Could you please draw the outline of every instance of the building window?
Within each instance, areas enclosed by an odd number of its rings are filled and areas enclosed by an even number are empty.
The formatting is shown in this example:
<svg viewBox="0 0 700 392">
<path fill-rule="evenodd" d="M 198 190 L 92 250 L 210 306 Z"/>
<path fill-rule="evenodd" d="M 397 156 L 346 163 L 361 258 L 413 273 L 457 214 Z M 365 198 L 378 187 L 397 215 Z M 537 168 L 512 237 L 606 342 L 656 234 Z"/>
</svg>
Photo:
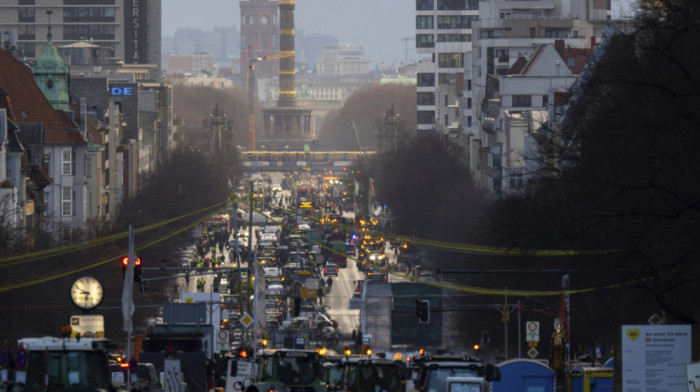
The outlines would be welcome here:
<svg viewBox="0 0 700 392">
<path fill-rule="evenodd" d="M 416 29 L 433 29 L 434 21 L 434 17 L 432 16 L 428 16 L 420 15 L 416 17 Z"/>
<path fill-rule="evenodd" d="M 438 10 L 465 10 L 469 9 L 470 1 L 468 0 L 438 0 Z"/>
<path fill-rule="evenodd" d="M 21 40 L 34 40 L 35 38 L 35 25 L 24 24 L 20 24 L 18 27 L 18 39 Z"/>
<path fill-rule="evenodd" d="M 567 60 L 567 66 L 569 67 L 573 67 L 577 64 L 576 63 L 575 57 L 568 57 Z"/>
<path fill-rule="evenodd" d="M 471 29 L 472 20 L 477 17 L 466 15 L 438 15 L 437 21 L 438 29 Z"/>
<path fill-rule="evenodd" d="M 416 0 L 416 10 L 433 10 L 434 8 L 434 0 Z"/>
<path fill-rule="evenodd" d="M 441 68 L 463 68 L 463 53 L 439 53 L 438 60 L 438 66 Z"/>
<path fill-rule="evenodd" d="M 447 127 L 449 126 L 449 118 L 447 114 L 445 114 L 444 117 L 444 126 Z"/>
<path fill-rule="evenodd" d="M 523 174 L 511 174 L 509 180 L 509 185 L 511 189 L 522 189 L 523 185 Z"/>
<path fill-rule="evenodd" d="M 456 82 L 456 74 L 454 73 L 439 73 L 439 78 L 438 82 L 440 85 L 451 84 L 455 84 Z"/>
<path fill-rule="evenodd" d="M 71 187 L 62 187 L 62 196 L 61 200 L 62 204 L 62 216 L 72 216 L 72 191 Z"/>
<path fill-rule="evenodd" d="M 417 114 L 417 123 L 420 124 L 435 124 L 435 112 L 433 111 L 418 111 Z"/>
<path fill-rule="evenodd" d="M 35 22 L 35 8 L 31 7 L 19 7 L 18 12 L 18 21 L 21 22 Z"/>
<path fill-rule="evenodd" d="M 68 24 L 63 26 L 63 35 L 65 40 L 83 40 L 87 39 L 102 40 L 115 40 L 115 25 L 84 25 Z"/>
<path fill-rule="evenodd" d="M 545 37 L 548 38 L 569 38 L 569 29 L 563 28 L 545 28 Z"/>
<path fill-rule="evenodd" d="M 64 22 L 115 22 L 115 7 L 67 7 L 63 9 L 63 18 Z"/>
<path fill-rule="evenodd" d="M 472 98 L 467 98 L 467 108 L 470 109 L 472 108 Z"/>
<path fill-rule="evenodd" d="M 62 175 L 72 175 L 72 151 L 70 150 L 63 150 L 62 153 Z"/>
<path fill-rule="evenodd" d="M 527 107 L 531 106 L 531 96 L 529 95 L 513 95 L 512 98 L 512 106 L 515 107 Z"/>
<path fill-rule="evenodd" d="M 509 19 L 511 14 L 511 10 L 501 10 L 499 13 L 499 19 Z"/>
<path fill-rule="evenodd" d="M 446 95 L 444 95 L 444 105 L 445 107 L 449 106 L 449 97 L 446 93 Z"/>
<path fill-rule="evenodd" d="M 417 86 L 420 87 L 431 87 L 435 86 L 435 75 L 432 73 L 418 73 L 417 76 Z"/>
<path fill-rule="evenodd" d="M 471 79 L 468 79 L 467 82 L 467 90 L 470 91 L 472 90 L 472 83 Z"/>
<path fill-rule="evenodd" d="M 542 106 L 546 107 L 548 104 L 548 100 L 549 96 L 547 95 L 542 95 Z"/>
<path fill-rule="evenodd" d="M 435 104 L 435 94 L 432 92 L 418 92 L 417 95 L 417 105 L 423 105 L 434 106 Z"/>
<path fill-rule="evenodd" d="M 470 42 L 471 40 L 471 34 L 438 34 L 437 38 L 437 42 Z"/>
<path fill-rule="evenodd" d="M 430 48 L 434 47 L 434 35 L 432 34 L 417 34 L 416 37 L 416 47 L 419 48 Z"/>
<path fill-rule="evenodd" d="M 472 126 L 472 116 L 467 116 L 467 126 L 470 127 Z"/>
</svg>

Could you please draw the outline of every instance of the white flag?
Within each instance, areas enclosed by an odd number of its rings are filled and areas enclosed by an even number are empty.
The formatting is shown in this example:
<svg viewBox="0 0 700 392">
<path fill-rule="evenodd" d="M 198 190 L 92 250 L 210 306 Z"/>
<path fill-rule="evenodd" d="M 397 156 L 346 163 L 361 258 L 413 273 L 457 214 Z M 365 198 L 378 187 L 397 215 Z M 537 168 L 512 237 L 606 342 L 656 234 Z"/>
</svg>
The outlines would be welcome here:
<svg viewBox="0 0 700 392">
<path fill-rule="evenodd" d="M 123 330 L 128 333 L 132 333 L 132 317 L 134 313 L 133 292 L 133 283 L 134 267 L 135 253 L 133 247 L 133 233 L 131 225 L 129 227 L 129 242 L 128 261 L 124 275 L 122 300 Z"/>
</svg>

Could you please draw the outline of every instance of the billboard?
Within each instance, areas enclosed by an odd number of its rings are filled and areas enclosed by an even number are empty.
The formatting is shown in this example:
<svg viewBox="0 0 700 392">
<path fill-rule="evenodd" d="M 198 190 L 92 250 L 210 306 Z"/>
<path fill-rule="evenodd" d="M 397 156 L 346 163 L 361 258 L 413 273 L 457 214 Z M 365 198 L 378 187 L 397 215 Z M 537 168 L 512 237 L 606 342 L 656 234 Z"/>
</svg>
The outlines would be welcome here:
<svg viewBox="0 0 700 392">
<path fill-rule="evenodd" d="M 104 315 L 97 315 L 87 314 L 85 315 L 74 315 L 70 317 L 70 325 L 72 329 L 71 333 L 71 337 L 75 338 L 78 334 L 82 337 L 87 338 L 105 338 L 104 329 Z"/>
<path fill-rule="evenodd" d="M 686 392 L 688 389 L 686 377 L 686 365 L 691 362 L 691 325 L 623 325 L 621 330 L 622 348 L 622 392 L 640 392 L 652 390 L 659 392 Z"/>
</svg>

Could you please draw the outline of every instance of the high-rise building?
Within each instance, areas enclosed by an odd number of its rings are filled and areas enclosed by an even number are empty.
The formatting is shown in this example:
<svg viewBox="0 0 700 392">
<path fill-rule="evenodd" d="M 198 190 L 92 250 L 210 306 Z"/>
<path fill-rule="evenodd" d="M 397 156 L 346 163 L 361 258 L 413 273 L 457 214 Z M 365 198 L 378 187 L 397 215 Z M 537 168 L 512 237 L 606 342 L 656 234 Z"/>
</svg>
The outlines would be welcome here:
<svg viewBox="0 0 700 392">
<path fill-rule="evenodd" d="M 454 135 L 454 125 L 459 119 L 459 112 L 455 109 L 459 95 L 461 95 L 464 70 L 464 55 L 472 50 L 472 22 L 478 18 L 479 0 L 416 0 L 416 50 L 419 55 L 431 55 L 417 65 L 417 131 L 419 136 L 434 131 Z"/>
<path fill-rule="evenodd" d="M 50 24 L 54 44 L 58 47 L 68 44 L 85 41 L 111 52 L 110 59 L 115 62 L 122 61 L 127 64 L 156 64 L 160 67 L 161 45 L 161 0 L 138 1 L 128 0 L 70 0 L 21 0 L 10 5 L 5 0 L 0 13 L 0 38 L 8 31 L 16 34 L 16 44 L 27 60 L 36 60 L 46 42 Z"/>
</svg>

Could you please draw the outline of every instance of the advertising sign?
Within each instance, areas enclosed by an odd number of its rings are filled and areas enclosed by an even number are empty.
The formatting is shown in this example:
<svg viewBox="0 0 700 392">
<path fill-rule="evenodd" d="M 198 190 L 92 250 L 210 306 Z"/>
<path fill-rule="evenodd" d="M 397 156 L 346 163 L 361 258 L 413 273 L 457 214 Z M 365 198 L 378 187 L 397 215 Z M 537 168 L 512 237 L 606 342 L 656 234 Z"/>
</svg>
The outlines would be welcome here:
<svg viewBox="0 0 700 392">
<path fill-rule="evenodd" d="M 70 324 L 72 328 L 71 337 L 74 338 L 79 335 L 85 338 L 104 338 L 104 315 L 73 315 L 70 319 Z"/>
<path fill-rule="evenodd" d="M 687 325 L 624 325 L 621 330 L 622 346 L 622 392 L 642 392 L 652 390 L 659 392 L 684 392 L 688 390 L 688 382 L 686 378 L 686 365 L 691 362 L 691 327 Z"/>
</svg>

